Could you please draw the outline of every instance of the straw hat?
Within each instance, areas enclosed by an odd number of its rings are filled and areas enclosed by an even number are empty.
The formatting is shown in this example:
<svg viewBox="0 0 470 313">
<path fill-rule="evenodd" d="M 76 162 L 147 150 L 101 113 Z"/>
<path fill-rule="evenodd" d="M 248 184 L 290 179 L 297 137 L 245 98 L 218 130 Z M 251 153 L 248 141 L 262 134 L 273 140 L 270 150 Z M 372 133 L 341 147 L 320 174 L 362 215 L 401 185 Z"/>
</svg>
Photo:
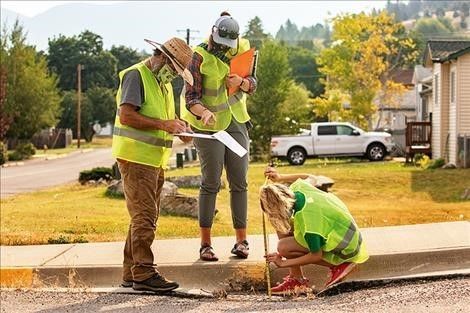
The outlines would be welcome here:
<svg viewBox="0 0 470 313">
<path fill-rule="evenodd" d="M 192 58 L 193 51 L 191 49 L 182 39 L 174 37 L 165 42 L 163 45 L 157 42 L 147 39 L 143 39 L 147 42 L 163 53 L 166 56 L 170 59 L 173 65 L 180 76 L 187 82 L 192 86 L 193 84 L 193 78 L 187 67 Z"/>
</svg>

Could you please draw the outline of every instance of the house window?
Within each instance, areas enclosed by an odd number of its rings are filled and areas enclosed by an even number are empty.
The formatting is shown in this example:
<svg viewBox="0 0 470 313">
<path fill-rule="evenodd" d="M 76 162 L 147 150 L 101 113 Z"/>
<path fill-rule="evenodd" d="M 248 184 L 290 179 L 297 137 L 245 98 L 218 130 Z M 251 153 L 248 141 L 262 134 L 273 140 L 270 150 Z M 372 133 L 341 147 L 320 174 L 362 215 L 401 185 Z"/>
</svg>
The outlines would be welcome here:
<svg viewBox="0 0 470 313">
<path fill-rule="evenodd" d="M 437 105 L 438 105 L 439 87 L 439 76 L 440 75 L 436 74 L 434 76 L 434 104 Z"/>
<path fill-rule="evenodd" d="M 455 71 L 451 71 L 450 76 L 450 101 L 451 103 L 455 103 L 456 91 L 456 83 L 455 79 L 456 75 L 455 76 Z"/>
</svg>

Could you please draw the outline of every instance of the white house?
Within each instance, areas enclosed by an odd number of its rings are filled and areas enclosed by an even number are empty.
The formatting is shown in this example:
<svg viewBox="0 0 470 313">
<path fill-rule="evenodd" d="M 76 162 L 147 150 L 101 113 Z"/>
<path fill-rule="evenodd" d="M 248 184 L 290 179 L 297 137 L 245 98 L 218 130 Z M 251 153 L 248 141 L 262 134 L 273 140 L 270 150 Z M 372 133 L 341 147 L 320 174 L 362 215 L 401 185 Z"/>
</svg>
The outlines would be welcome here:
<svg viewBox="0 0 470 313">
<path fill-rule="evenodd" d="M 428 41 L 424 57 L 424 66 L 432 71 L 432 154 L 434 159 L 443 157 L 446 161 L 461 167 L 470 167 L 470 39 L 460 39 L 458 40 L 434 40 Z"/>
</svg>

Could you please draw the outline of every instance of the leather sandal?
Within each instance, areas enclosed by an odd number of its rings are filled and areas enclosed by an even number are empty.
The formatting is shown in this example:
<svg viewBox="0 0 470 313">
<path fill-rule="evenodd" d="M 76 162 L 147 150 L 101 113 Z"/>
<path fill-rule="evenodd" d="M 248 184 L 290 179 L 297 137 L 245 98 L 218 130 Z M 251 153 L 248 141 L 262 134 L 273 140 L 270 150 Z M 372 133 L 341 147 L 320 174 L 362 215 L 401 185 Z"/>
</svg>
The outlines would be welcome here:
<svg viewBox="0 0 470 313">
<path fill-rule="evenodd" d="M 200 254 L 200 259 L 203 261 L 218 261 L 218 258 L 215 253 L 212 247 L 208 245 L 207 246 L 203 246 L 201 247 L 199 252 Z"/>
</svg>

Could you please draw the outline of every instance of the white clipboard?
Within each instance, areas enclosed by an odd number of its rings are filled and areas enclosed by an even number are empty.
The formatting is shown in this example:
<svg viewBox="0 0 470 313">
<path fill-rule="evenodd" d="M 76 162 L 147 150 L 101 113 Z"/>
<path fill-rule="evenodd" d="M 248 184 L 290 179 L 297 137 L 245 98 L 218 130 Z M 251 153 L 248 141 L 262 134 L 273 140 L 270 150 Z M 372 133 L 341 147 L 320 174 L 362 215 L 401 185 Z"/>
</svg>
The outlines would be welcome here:
<svg viewBox="0 0 470 313">
<path fill-rule="evenodd" d="M 181 136 L 199 138 L 209 139 L 213 139 L 217 140 L 222 143 L 228 148 L 235 153 L 240 157 L 242 157 L 247 154 L 247 150 L 242 146 L 231 136 L 227 132 L 223 131 L 219 131 L 211 135 L 207 134 L 196 133 L 192 133 L 186 132 L 175 134 L 177 136 Z"/>
</svg>

